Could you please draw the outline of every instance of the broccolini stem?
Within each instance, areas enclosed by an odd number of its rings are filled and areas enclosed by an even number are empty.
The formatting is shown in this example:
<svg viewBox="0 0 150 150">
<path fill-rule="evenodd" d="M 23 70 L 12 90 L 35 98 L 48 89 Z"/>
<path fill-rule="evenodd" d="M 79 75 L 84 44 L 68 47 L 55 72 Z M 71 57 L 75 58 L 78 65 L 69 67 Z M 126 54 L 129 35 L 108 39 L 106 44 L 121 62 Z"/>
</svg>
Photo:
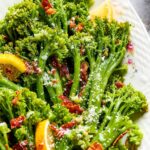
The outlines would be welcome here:
<svg viewBox="0 0 150 150">
<path fill-rule="evenodd" d="M 89 49 L 87 52 L 88 58 L 90 65 L 90 71 L 91 73 L 94 69 L 95 63 L 95 59 L 92 57 L 91 56 L 90 51 L 89 53 Z"/>
<path fill-rule="evenodd" d="M 12 42 L 13 41 L 14 43 L 14 39 L 11 32 L 10 32 L 8 28 L 6 28 L 6 31 L 8 35 Z"/>
<path fill-rule="evenodd" d="M 70 142 L 68 138 L 67 139 L 65 135 L 64 137 L 60 139 L 57 141 L 56 142 L 55 146 L 55 150 L 72 150 L 73 146 L 68 142 Z"/>
<path fill-rule="evenodd" d="M 50 97 L 53 103 L 56 104 L 58 100 L 57 101 L 57 97 L 55 91 L 51 86 L 48 86 L 46 87 Z"/>
<path fill-rule="evenodd" d="M 3 77 L 0 73 L 0 87 L 7 87 L 8 88 L 16 91 L 22 88 L 23 87 L 18 86 L 20 85 L 15 84 L 7 79 L 8 78 Z"/>
<path fill-rule="evenodd" d="M 86 103 L 89 95 L 90 95 L 90 90 L 93 78 L 94 74 L 95 74 L 94 70 L 96 66 L 96 64 L 100 64 L 101 62 L 101 55 L 101 54 L 97 56 L 99 56 L 96 61 L 96 63 L 94 59 L 95 58 L 88 57 L 90 64 L 90 73 L 87 84 L 86 85 L 84 89 L 82 95 L 83 101 L 84 102 L 80 105 L 85 106 Z"/>
<path fill-rule="evenodd" d="M 100 94 L 100 92 L 102 93 L 103 91 L 102 87 L 101 86 L 101 82 L 103 82 L 103 72 L 105 72 L 105 68 L 107 68 L 107 66 L 109 63 L 109 62 L 107 59 L 104 63 L 100 64 L 98 64 L 98 66 L 94 72 L 93 75 L 94 73 L 95 77 L 93 80 L 91 87 L 92 87 L 90 92 L 89 101 L 89 108 L 92 106 L 98 106 L 100 105 L 100 101 L 102 94 Z M 93 97 L 95 97 L 95 100 L 93 100 Z"/>
<path fill-rule="evenodd" d="M 9 118 L 9 119 L 13 119 L 14 118 L 14 114 L 12 113 L 12 109 L 10 105 L 8 104 L 7 108 L 4 109 L 7 110 L 7 111 L 9 115 L 8 114 Z M 8 101 L 8 100 L 7 99 L 7 101 Z"/>
<path fill-rule="evenodd" d="M 41 74 L 38 76 L 36 85 L 37 87 L 37 93 L 38 97 L 44 100 L 45 100 L 44 90 L 43 83 L 43 74 L 45 68 L 46 62 L 48 58 L 50 55 L 49 51 L 48 53 L 49 49 L 49 45 L 47 45 L 44 50 L 42 50 L 40 55 L 39 58 L 39 66 L 42 72 L 42 74 Z"/>
<path fill-rule="evenodd" d="M 4 140 L 5 140 L 5 144 L 8 145 L 8 139 L 7 134 L 3 134 Z"/>
<path fill-rule="evenodd" d="M 123 59 L 125 55 L 125 49 L 123 49 L 121 53 L 119 51 L 118 54 L 114 57 L 113 55 L 112 57 L 112 61 L 111 59 L 109 66 L 108 64 L 108 68 L 106 68 L 106 71 L 104 75 L 103 73 L 103 82 L 101 82 L 101 87 L 104 91 L 107 84 L 108 80 L 110 76 L 114 71 L 116 67 L 120 64 Z"/>
<path fill-rule="evenodd" d="M 87 100 L 90 93 L 89 92 L 91 87 L 93 75 L 93 71 L 91 74 L 90 72 L 90 75 L 88 79 L 88 81 L 84 89 L 83 90 L 82 94 L 83 102 L 82 101 L 81 106 L 86 107 Z"/>
<path fill-rule="evenodd" d="M 114 57 L 113 53 L 108 60 L 105 60 L 105 62 L 98 66 L 97 70 L 94 72 L 96 76 L 92 83 L 92 88 L 90 92 L 90 94 L 88 106 L 88 112 L 87 112 L 89 117 L 90 117 L 91 111 L 91 108 L 95 113 L 94 119 L 92 119 L 92 122 L 89 122 L 87 119 L 87 124 L 90 124 L 91 127 L 91 131 L 96 129 L 97 127 L 98 121 L 98 117 L 100 112 L 101 102 L 102 97 L 106 86 L 109 78 L 112 73 L 117 66 L 119 65 L 123 58 L 125 54 L 125 50 L 123 49 L 122 51 L 117 53 Z M 93 98 L 94 96 L 94 100 Z"/>
<path fill-rule="evenodd" d="M 60 76 L 57 69 L 56 70 L 56 71 L 52 77 L 52 78 L 56 80 L 56 85 L 52 87 L 53 86 L 47 85 L 49 86 L 46 86 L 48 92 L 54 104 L 58 102 L 58 97 L 63 94 L 62 83 L 60 77 Z M 51 65 L 49 66 L 52 68 L 53 68 Z M 49 69 L 47 68 L 46 68 L 47 70 Z"/>
<path fill-rule="evenodd" d="M 0 149 L 2 150 L 6 150 L 6 149 L 5 145 L 2 144 L 0 140 Z"/>
<path fill-rule="evenodd" d="M 74 57 L 74 73 L 73 82 L 70 93 L 70 97 L 73 96 L 75 96 L 78 89 L 80 78 L 80 54 L 78 51 L 75 56 Z M 75 50 L 77 51 L 79 50 Z"/>
<path fill-rule="evenodd" d="M 61 20 L 63 25 L 63 29 L 66 34 L 68 31 L 67 18 L 67 16 L 63 7 L 63 0 L 61 0 L 60 2 L 61 12 L 61 16 L 62 14 Z"/>
<path fill-rule="evenodd" d="M 93 141 L 95 141 L 100 142 L 103 146 L 104 149 L 106 149 L 111 146 L 113 142 L 119 135 L 132 128 L 133 125 L 130 124 L 133 122 L 127 121 L 124 117 L 120 119 L 119 122 L 115 121 L 114 121 L 112 126 L 110 126 L 108 125 L 105 130 L 101 131 L 98 131 L 98 133 L 96 137 L 94 137 Z M 100 138 L 103 137 L 103 139 Z M 116 130 L 119 129 L 121 130 Z M 114 117 L 116 117 L 115 115 Z M 119 117 L 121 117 L 120 115 Z"/>
<path fill-rule="evenodd" d="M 29 121 L 27 124 L 29 133 L 29 137 L 28 138 L 29 144 L 33 144 L 34 146 L 34 140 L 35 138 L 32 125 Z"/>
</svg>

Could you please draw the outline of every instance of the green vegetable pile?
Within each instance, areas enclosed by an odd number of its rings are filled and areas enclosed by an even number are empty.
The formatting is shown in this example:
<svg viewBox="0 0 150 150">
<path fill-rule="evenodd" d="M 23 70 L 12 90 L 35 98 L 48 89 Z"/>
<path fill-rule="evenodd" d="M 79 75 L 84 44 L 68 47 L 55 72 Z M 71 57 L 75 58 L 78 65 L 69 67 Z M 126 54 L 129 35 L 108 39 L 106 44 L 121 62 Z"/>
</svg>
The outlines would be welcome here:
<svg viewBox="0 0 150 150">
<path fill-rule="evenodd" d="M 130 41 L 130 24 L 127 22 L 120 23 L 114 20 L 112 21 L 105 19 L 96 18 L 92 21 L 89 16 L 89 8 L 93 2 L 87 0 L 24 0 L 9 9 L 4 19 L 0 21 L 0 54 L 10 53 L 22 59 L 26 66 L 27 70 L 23 73 L 18 73 L 17 78 L 12 72 L 15 68 L 8 65 L 0 65 L 1 72 L 0 73 L 0 150 L 32 150 L 37 149 L 35 141 L 35 137 L 36 125 L 42 121 L 48 119 L 51 123 L 50 127 L 55 141 L 54 146 L 54 150 L 126 150 L 137 149 L 141 142 L 143 136 L 137 124 L 134 122 L 135 116 L 145 113 L 148 109 L 148 105 L 145 96 L 130 85 L 125 85 L 124 81 L 124 77 L 127 71 L 127 66 L 122 63 L 124 57 L 127 49 L 127 46 Z M 124 136 L 126 142 L 121 142 Z M 3 68 L 5 66 L 5 73 Z"/>
</svg>

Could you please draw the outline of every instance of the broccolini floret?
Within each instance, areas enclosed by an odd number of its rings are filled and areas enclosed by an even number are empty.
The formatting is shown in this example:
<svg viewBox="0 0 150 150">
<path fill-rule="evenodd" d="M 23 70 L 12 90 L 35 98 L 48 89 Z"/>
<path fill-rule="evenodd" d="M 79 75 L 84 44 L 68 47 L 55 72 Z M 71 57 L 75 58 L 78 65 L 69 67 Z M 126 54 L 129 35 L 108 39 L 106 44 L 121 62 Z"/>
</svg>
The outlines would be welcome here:
<svg viewBox="0 0 150 150">
<path fill-rule="evenodd" d="M 126 48 L 129 38 L 130 25 L 127 23 L 122 24 L 122 23 L 113 22 L 109 23 L 105 20 L 95 20 L 98 22 L 96 28 L 100 29 L 101 32 L 96 32 L 97 35 L 96 38 L 102 38 L 100 44 L 98 47 L 99 55 L 97 56 L 96 65 L 95 69 L 92 75 L 94 78 L 92 80 L 89 98 L 88 105 L 87 118 L 86 116 L 87 122 L 91 127 L 93 131 L 94 130 L 95 130 L 97 126 L 98 122 L 95 120 L 98 120 L 99 116 L 99 112 L 100 110 L 102 97 L 110 76 L 116 68 L 122 61 L 125 55 Z M 91 120 L 91 111 L 93 112 L 95 117 Z M 104 56 L 104 52 L 107 48 L 109 54 L 105 55 Z M 100 24 L 102 21 L 103 26 L 98 25 L 100 21 Z M 117 44 L 116 41 L 120 41 Z M 122 32 L 122 36 L 120 35 Z"/>
<path fill-rule="evenodd" d="M 16 39 L 28 36 L 33 34 L 33 29 L 35 28 L 34 23 L 34 21 L 38 19 L 38 8 L 36 4 L 31 1 L 33 0 L 24 0 L 24 1 L 11 7 L 6 15 L 4 20 L 1 23 L 1 32 L 5 35 L 9 37 L 7 38 L 14 42 Z"/>
<path fill-rule="evenodd" d="M 7 118 L 7 122 L 8 121 L 13 118 L 14 118 L 13 109 L 12 108 L 12 104 L 11 100 L 13 99 L 14 95 L 14 91 L 13 90 L 9 90 L 6 88 L 1 88 L 0 91 L 0 110 L 3 115 L 5 115 L 3 114 L 7 115 L 5 117 Z M 1 116 L 3 117 L 5 116 Z"/>
<path fill-rule="evenodd" d="M 5 88 L 1 88 L 0 91 L 0 110 L 2 114 L 7 114 L 6 116 L 2 115 L 2 119 L 5 119 L 11 127 L 15 134 L 14 135 L 17 139 L 19 141 L 26 140 L 28 139 L 29 144 L 34 145 L 34 129 L 37 123 L 43 120 L 47 119 L 52 120 L 55 118 L 54 115 L 53 115 L 49 105 L 44 101 L 40 99 L 38 99 L 35 93 L 23 88 L 22 89 L 17 91 L 18 92 Z M 22 124 L 18 126 L 16 125 L 18 116 L 23 116 L 24 119 Z M 15 123 L 16 124 L 13 124 L 14 120 L 16 120 Z"/>
<path fill-rule="evenodd" d="M 60 60 L 66 57 L 68 52 L 68 50 L 66 46 L 67 40 L 67 36 L 61 30 L 53 29 L 52 29 L 47 26 L 43 26 L 43 29 L 35 32 L 33 36 L 29 36 L 16 42 L 16 52 L 29 58 L 29 57 L 33 58 L 33 55 L 36 55 L 38 59 L 38 66 L 41 70 L 42 73 L 38 75 L 37 84 L 37 93 L 40 98 L 45 99 L 44 97 L 43 78 L 44 72 L 46 68 L 45 66 L 49 57 L 51 56 L 55 56 Z M 35 57 L 34 58 L 35 60 Z"/>
<path fill-rule="evenodd" d="M 6 150 L 6 149 L 10 150 L 8 136 L 7 134 L 11 131 L 10 130 L 5 122 L 0 122 L 0 149 L 2 150 Z"/>
<path fill-rule="evenodd" d="M 71 121 L 71 119 L 72 121 L 75 116 L 69 112 L 69 110 L 60 104 L 57 104 L 53 105 L 53 112 L 55 116 L 55 120 L 54 118 L 55 122 L 57 122 L 58 125 L 62 125 L 63 124 Z"/>
<path fill-rule="evenodd" d="M 104 110 L 103 119 L 100 123 L 97 137 L 94 138 L 94 140 L 98 140 L 102 144 L 104 148 L 108 148 L 118 136 L 126 131 L 129 132 L 129 141 L 132 141 L 135 145 L 139 145 L 141 141 L 142 137 L 142 135 L 139 129 L 130 119 L 131 115 L 132 115 L 138 112 L 143 112 L 147 111 L 147 104 L 146 100 L 144 96 L 141 92 L 135 90 L 131 85 L 127 85 L 120 89 L 117 89 L 115 93 L 113 90 L 113 93 L 107 93 L 108 97 L 106 97 L 106 107 L 104 107 L 103 112 Z M 105 142 L 105 140 L 107 136 L 107 140 Z M 109 137 L 110 134 L 110 139 Z"/>
</svg>

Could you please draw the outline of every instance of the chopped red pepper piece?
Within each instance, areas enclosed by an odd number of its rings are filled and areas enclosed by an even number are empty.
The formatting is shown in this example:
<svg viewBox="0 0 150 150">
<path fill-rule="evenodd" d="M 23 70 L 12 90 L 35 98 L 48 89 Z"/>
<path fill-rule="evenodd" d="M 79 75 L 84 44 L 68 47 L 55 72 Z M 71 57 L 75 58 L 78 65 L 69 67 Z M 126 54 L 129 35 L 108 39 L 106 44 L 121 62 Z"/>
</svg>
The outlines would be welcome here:
<svg viewBox="0 0 150 150">
<path fill-rule="evenodd" d="M 18 96 L 17 96 L 12 100 L 12 104 L 15 106 L 16 106 L 19 100 Z"/>
<path fill-rule="evenodd" d="M 26 68 L 26 72 L 27 76 L 29 74 L 34 74 L 32 73 L 39 74 L 42 72 L 40 68 L 38 66 L 37 62 L 32 62 L 32 64 L 30 64 L 30 63 L 26 61 L 25 64 Z"/>
<path fill-rule="evenodd" d="M 13 150 L 28 150 L 27 145 L 28 145 L 28 141 L 27 140 L 19 142 L 13 146 Z"/>
<path fill-rule="evenodd" d="M 12 103 L 14 106 L 17 105 L 18 101 L 19 101 L 19 97 L 18 96 L 20 93 L 20 91 L 16 91 L 16 95 L 12 101 Z"/>
<path fill-rule="evenodd" d="M 51 3 L 47 0 L 42 0 L 41 4 L 44 9 L 46 13 L 46 14 L 51 15 L 56 13 L 56 10 L 53 8 L 51 7 L 53 7 Z"/>
<path fill-rule="evenodd" d="M 69 70 L 66 64 L 62 64 L 60 68 L 59 67 L 60 71 L 60 76 L 65 76 L 68 80 L 70 77 Z"/>
<path fill-rule="evenodd" d="M 60 76 L 63 76 L 67 78 L 68 79 L 70 79 L 70 75 L 69 70 L 66 64 L 61 64 L 56 57 L 52 57 L 51 59 L 51 63 L 53 67 L 58 69 L 60 73 Z"/>
<path fill-rule="evenodd" d="M 84 25 L 81 23 L 80 22 L 77 26 L 76 30 L 77 32 L 81 32 L 84 28 Z"/>
<path fill-rule="evenodd" d="M 72 121 L 67 123 L 63 125 L 62 125 L 60 129 L 57 128 L 55 124 L 51 124 L 50 127 L 53 132 L 54 132 L 54 136 L 55 136 L 59 139 L 63 137 L 65 133 L 65 130 L 72 128 L 78 123 L 74 121 Z"/>
<path fill-rule="evenodd" d="M 69 122 L 65 124 L 64 124 L 60 127 L 64 129 L 69 129 L 74 127 L 77 123 L 76 121 L 73 121 Z"/>
<path fill-rule="evenodd" d="M 62 66 L 61 65 L 56 57 L 55 56 L 51 58 L 51 62 L 52 66 L 58 69 Z"/>
<path fill-rule="evenodd" d="M 115 85 L 118 89 L 123 87 L 124 85 L 124 83 L 120 81 L 117 81 L 115 84 Z"/>
<path fill-rule="evenodd" d="M 76 27 L 76 25 L 75 20 L 70 20 L 70 25 L 69 26 L 71 29 Z"/>
<path fill-rule="evenodd" d="M 63 101 L 62 104 L 62 105 L 68 109 L 69 109 L 70 114 L 71 113 L 82 114 L 83 110 L 80 106 L 80 105 L 74 103 L 69 100 L 66 96 L 62 95 L 58 97 Z"/>
<path fill-rule="evenodd" d="M 47 13 L 45 14 L 52 15 L 56 13 L 56 10 L 52 8 L 47 9 L 45 12 Z"/>
<path fill-rule="evenodd" d="M 47 8 L 52 8 L 52 4 L 47 0 L 42 0 L 42 7 L 44 8 L 49 7 Z"/>
<path fill-rule="evenodd" d="M 11 127 L 11 129 L 17 128 L 21 127 L 22 124 L 26 118 L 24 117 L 26 116 L 18 116 L 20 117 L 11 119 L 10 123 Z"/>
<path fill-rule="evenodd" d="M 63 130 L 58 129 L 54 124 L 51 124 L 50 127 L 52 131 L 53 131 L 55 136 L 60 139 L 61 138 L 64 136 L 65 131 Z"/>
<path fill-rule="evenodd" d="M 103 150 L 103 148 L 101 144 L 97 142 L 93 143 L 88 149 L 89 150 Z"/>
<path fill-rule="evenodd" d="M 69 80 L 65 85 L 65 89 L 63 95 L 65 96 L 69 95 L 71 87 L 73 83 L 73 80 Z"/>
</svg>

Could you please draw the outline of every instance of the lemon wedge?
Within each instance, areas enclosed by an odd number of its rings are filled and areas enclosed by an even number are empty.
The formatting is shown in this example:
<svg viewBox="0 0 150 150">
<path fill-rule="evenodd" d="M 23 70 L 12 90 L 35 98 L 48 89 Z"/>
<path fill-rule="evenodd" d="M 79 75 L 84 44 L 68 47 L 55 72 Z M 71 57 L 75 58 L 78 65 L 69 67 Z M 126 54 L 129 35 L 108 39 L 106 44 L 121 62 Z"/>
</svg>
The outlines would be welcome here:
<svg viewBox="0 0 150 150">
<path fill-rule="evenodd" d="M 114 16 L 114 12 L 115 14 L 113 6 L 111 4 L 110 0 L 107 0 L 105 1 L 96 9 L 90 12 L 90 15 L 91 19 L 94 19 L 95 17 L 106 18 L 110 21 L 113 20 Z"/>
<path fill-rule="evenodd" d="M 26 70 L 26 66 L 24 62 L 21 58 L 17 57 L 16 55 L 7 53 L 8 54 L 0 54 L 0 64 L 8 65 L 12 65 L 14 67 L 22 73 L 24 73 Z"/>
<path fill-rule="evenodd" d="M 45 120 L 43 121 L 38 123 L 36 128 L 35 139 L 36 146 L 36 150 L 54 150 L 54 140 L 51 130 L 49 126 L 50 125 L 49 120 Z"/>
</svg>

